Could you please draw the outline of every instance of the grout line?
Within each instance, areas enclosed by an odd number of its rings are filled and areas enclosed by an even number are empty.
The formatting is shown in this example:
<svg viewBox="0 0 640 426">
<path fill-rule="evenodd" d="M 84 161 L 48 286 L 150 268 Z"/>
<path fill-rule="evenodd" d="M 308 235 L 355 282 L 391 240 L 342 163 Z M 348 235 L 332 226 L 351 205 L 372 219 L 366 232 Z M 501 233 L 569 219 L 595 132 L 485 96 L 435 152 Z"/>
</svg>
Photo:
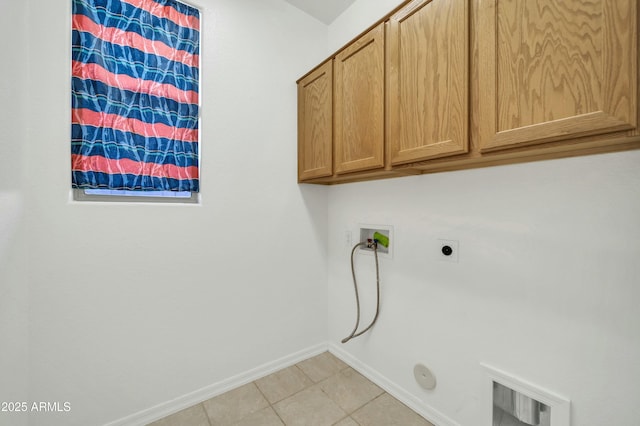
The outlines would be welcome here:
<svg viewBox="0 0 640 426">
<path fill-rule="evenodd" d="M 272 403 L 258 385 L 257 383 L 259 379 L 249 382 L 257 389 L 259 393 L 267 403 L 269 408 L 271 408 L 283 425 L 288 425 L 275 408 L 275 405 L 285 400 L 293 397 L 301 393 L 314 387 L 319 388 L 322 394 L 338 406 L 346 415 L 339 420 L 334 425 L 348 419 L 352 420 L 355 424 L 360 425 L 352 416 L 353 414 L 382 397 L 386 394 L 397 401 L 408 409 L 423 417 L 410 407 L 389 393 L 351 366 L 345 362 L 345 367 L 339 368 L 333 373 L 316 383 L 299 365 L 304 360 L 297 363 L 268 374 L 273 375 L 283 371 L 289 368 L 294 367 L 307 379 L 309 384 L 304 386 L 300 389 L 292 394 L 278 400 Z M 383 391 L 378 395 L 373 397 L 357 407 L 349 411 L 343 408 L 339 402 L 337 401 L 322 388 L 321 384 L 329 380 L 338 376 L 343 376 L 343 372 L 351 369 L 356 374 L 361 375 L 364 379 L 380 388 Z M 209 426 L 214 426 L 213 420 L 210 418 L 203 401 L 197 404 L 205 413 Z M 240 421 L 249 416 L 255 414 L 253 411 L 238 421 Z M 226 393 L 236 389 L 241 386 L 225 391 Z M 215 396 L 215 398 L 225 393 Z M 334 357 L 336 355 L 329 353 Z M 313 357 L 307 358 L 312 360 Z M 342 361 L 339 357 L 336 358 Z"/>
<path fill-rule="evenodd" d="M 252 381 L 254 382 L 251 382 L 257 389 L 262 396 L 268 404 L 269 406 L 273 405 L 271 403 L 266 396 L 262 391 L 258 385 L 257 385 L 256 381 Z"/>
<path fill-rule="evenodd" d="M 274 406 L 275 403 L 272 404 L 257 384 L 256 381 L 250 383 L 253 383 L 267 403 L 269 408 L 273 409 L 272 410 L 280 420 L 283 425 L 286 426 L 286 424 L 284 420 L 277 411 Z M 215 425 L 210 425 L 213 426 Z"/>
<path fill-rule="evenodd" d="M 303 376 L 307 378 L 313 384 L 315 384 L 315 382 L 310 376 L 306 374 L 302 368 L 300 368 L 298 364 L 300 364 L 301 363 L 297 363 L 293 366 L 296 367 L 303 375 Z"/>
<path fill-rule="evenodd" d="M 280 420 L 283 425 L 286 426 L 286 423 L 275 408 L 274 405 L 276 403 L 272 404 L 271 404 L 265 396 L 265 401 L 266 399 L 269 405 L 269 406 L 276 415 Z"/>
<path fill-rule="evenodd" d="M 204 406 L 203 402 L 202 402 L 197 405 L 200 405 L 205 414 L 206 417 L 209 424 L 209 426 L 214 426 L 210 417 L 205 407 Z"/>
</svg>

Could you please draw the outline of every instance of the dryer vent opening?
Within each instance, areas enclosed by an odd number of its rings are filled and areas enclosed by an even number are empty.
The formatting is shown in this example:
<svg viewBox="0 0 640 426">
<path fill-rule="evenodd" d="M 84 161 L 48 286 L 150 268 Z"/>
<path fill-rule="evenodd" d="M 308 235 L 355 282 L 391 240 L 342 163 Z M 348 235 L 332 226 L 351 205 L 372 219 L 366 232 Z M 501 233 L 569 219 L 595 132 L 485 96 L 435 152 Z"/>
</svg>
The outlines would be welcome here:
<svg viewBox="0 0 640 426">
<path fill-rule="evenodd" d="M 532 398 L 494 381 L 493 384 L 493 426 L 550 426 L 550 407 Z"/>
</svg>

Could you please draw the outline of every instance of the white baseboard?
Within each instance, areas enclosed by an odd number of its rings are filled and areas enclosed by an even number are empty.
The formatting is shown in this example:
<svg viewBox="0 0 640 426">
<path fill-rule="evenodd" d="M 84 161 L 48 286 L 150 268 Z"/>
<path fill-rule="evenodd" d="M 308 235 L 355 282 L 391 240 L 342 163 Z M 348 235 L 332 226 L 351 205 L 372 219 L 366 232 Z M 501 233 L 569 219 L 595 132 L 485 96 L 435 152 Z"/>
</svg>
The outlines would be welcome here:
<svg viewBox="0 0 640 426">
<path fill-rule="evenodd" d="M 279 370 L 290 366 L 324 352 L 328 350 L 327 343 L 322 343 L 267 363 L 237 375 L 182 396 L 109 423 L 104 426 L 143 426 L 219 395 L 235 388 L 256 380 Z"/>
<path fill-rule="evenodd" d="M 437 426 L 460 426 L 459 424 L 433 408 L 424 404 L 422 401 L 414 396 L 406 390 L 387 378 L 377 371 L 358 360 L 335 343 L 332 342 L 327 345 L 330 352 L 373 382 L 389 394 L 394 397 L 432 423 Z"/>
<path fill-rule="evenodd" d="M 460 426 L 459 424 L 433 408 L 426 405 L 413 395 L 372 368 L 358 360 L 335 343 L 321 343 L 295 353 L 267 363 L 237 375 L 182 396 L 109 423 L 103 426 L 143 426 L 236 388 L 329 350 L 330 352 L 373 382 L 385 391 L 437 426 Z"/>
</svg>

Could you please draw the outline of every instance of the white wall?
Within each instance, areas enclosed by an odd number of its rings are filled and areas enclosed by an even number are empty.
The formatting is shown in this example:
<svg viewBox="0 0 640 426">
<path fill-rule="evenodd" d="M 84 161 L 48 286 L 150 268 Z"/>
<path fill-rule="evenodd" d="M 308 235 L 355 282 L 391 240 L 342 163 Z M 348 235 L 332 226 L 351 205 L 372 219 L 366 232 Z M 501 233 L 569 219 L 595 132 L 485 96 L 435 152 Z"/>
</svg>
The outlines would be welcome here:
<svg viewBox="0 0 640 426">
<path fill-rule="evenodd" d="M 25 147 L 27 143 L 27 132 L 24 112 L 25 100 L 28 90 L 25 67 L 27 39 L 26 24 L 27 9 L 25 3 L 6 0 L 0 0 L 0 49 L 3 59 L 3 65 L 0 69 L 0 376 L 0 401 L 28 401 L 28 294 L 26 238 L 24 223 L 26 214 L 26 199 L 24 191 L 25 165 Z M 27 414 L 0 412 L 0 426 L 18 426 L 27 424 Z"/>
<path fill-rule="evenodd" d="M 634 426 L 640 416 L 637 400 L 640 393 L 640 266 L 637 260 L 640 256 L 640 151 L 631 152 L 355 184 L 331 188 L 329 199 L 329 339 L 336 343 L 349 332 L 354 320 L 354 300 L 343 231 L 356 229 L 360 222 L 395 226 L 395 258 L 382 260 L 382 305 L 380 318 L 372 333 L 341 348 L 436 411 L 463 425 L 480 425 L 483 414 L 483 362 L 569 398 L 573 404 L 573 424 L 583 426 L 615 425 Z M 439 386 L 432 392 L 422 391 L 414 382 L 411 369 L 419 361 L 434 370 Z M 460 241 L 459 263 L 438 261 L 437 242 L 440 238 Z M 368 319 L 373 300 L 373 266 L 371 257 L 362 257 L 358 264 L 362 286 L 368 287 Z"/>
<path fill-rule="evenodd" d="M 400 0 L 356 0 L 352 5 L 333 21 L 329 27 L 328 38 L 328 46 L 327 55 L 330 55 L 338 50 L 346 43 L 350 41 L 374 23 L 393 10 L 403 1 Z"/>
<path fill-rule="evenodd" d="M 398 386 L 406 395 L 419 401 L 425 412 L 440 414 L 463 426 L 490 425 L 484 400 L 486 388 L 481 361 L 571 399 L 573 426 L 635 426 L 640 418 L 640 262 L 640 151 L 628 152 L 334 186 L 329 193 L 329 340 L 359 363 Z M 372 333 L 342 346 L 339 342 L 353 327 L 355 308 L 344 232 L 356 230 L 360 222 L 395 226 L 395 258 L 381 260 L 383 286 L 381 315 Z M 392 0 L 372 11 L 369 1 L 359 0 L 328 29 L 333 51 L 397 5 Z M 365 319 L 370 318 L 374 294 L 373 258 L 359 255 L 357 265 L 367 304 Z M 413 366 L 420 362 L 431 368 L 439 381 L 435 391 L 424 391 L 413 381 Z M 437 238 L 459 240 L 459 263 L 444 262 L 437 259 Z"/>
<path fill-rule="evenodd" d="M 34 198 L 30 223 L 31 388 L 33 400 L 71 402 L 71 413 L 34 415 L 32 425 L 100 425 L 166 402 L 264 364 L 326 341 L 327 279 L 326 235 L 327 229 L 326 188 L 300 187 L 296 184 L 296 79 L 319 61 L 326 46 L 327 27 L 280 0 L 201 0 L 190 2 L 203 7 L 202 61 L 202 205 L 196 206 L 77 203 L 70 201 L 70 114 L 70 1 L 31 0 L 30 27 L 32 34 L 29 120 L 32 129 L 27 149 L 31 166 L 29 185 Z"/>
</svg>

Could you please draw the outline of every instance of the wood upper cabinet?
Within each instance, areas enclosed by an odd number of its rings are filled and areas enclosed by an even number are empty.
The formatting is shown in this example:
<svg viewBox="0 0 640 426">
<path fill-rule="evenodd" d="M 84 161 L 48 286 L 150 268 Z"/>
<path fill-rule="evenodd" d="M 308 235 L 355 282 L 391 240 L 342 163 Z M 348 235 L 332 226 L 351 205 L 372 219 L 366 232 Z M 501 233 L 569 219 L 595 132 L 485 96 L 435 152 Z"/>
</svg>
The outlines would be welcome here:
<svg viewBox="0 0 640 426">
<path fill-rule="evenodd" d="M 637 0 L 481 0 L 478 14 L 479 74 L 479 106 L 478 110 L 479 144 L 482 152 L 637 128 L 638 72 Z"/>
<path fill-rule="evenodd" d="M 329 184 L 444 171 L 634 149 L 640 149 L 640 80 L 639 49 L 640 0 L 404 0 L 394 9 L 319 66 L 298 80 L 299 126 L 298 142 L 299 182 Z"/>
<path fill-rule="evenodd" d="M 384 28 L 384 24 L 380 24 L 337 54 L 334 61 L 335 69 L 334 98 L 334 120 L 335 170 L 337 174 L 380 168 L 384 166 Z"/>
<path fill-rule="evenodd" d="M 469 7 L 468 0 L 414 0 L 390 17 L 389 25 L 388 50 L 388 140 L 392 165 L 430 159 L 468 152 L 469 142 L 468 126 L 469 118 L 468 108 L 469 102 Z"/>
<path fill-rule="evenodd" d="M 332 101 L 333 79 L 333 61 L 329 60 L 298 82 L 298 180 L 302 181 L 332 175 L 333 141 L 333 106 Z"/>
</svg>

